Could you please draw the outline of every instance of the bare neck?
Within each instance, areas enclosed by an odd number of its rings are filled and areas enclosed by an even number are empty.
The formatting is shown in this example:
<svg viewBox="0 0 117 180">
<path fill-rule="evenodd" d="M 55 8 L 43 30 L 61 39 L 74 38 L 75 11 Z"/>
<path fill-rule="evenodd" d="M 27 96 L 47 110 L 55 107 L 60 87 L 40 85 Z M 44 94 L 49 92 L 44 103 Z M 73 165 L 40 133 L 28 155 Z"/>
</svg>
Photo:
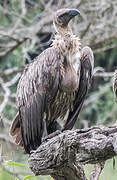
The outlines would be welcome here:
<svg viewBox="0 0 117 180">
<path fill-rule="evenodd" d="M 59 26 L 57 27 L 57 31 L 60 35 L 64 37 L 64 36 L 68 35 L 72 36 L 70 35 L 74 35 L 73 34 L 71 27 L 69 25 L 65 27 L 61 27 Z"/>
<path fill-rule="evenodd" d="M 79 38 L 74 35 L 73 34 L 72 30 L 71 30 L 70 26 L 68 26 L 64 28 L 60 27 L 57 28 L 58 32 L 56 36 L 55 34 L 55 40 L 54 38 L 53 43 L 52 45 L 56 48 L 58 48 L 64 55 L 68 54 L 66 55 L 72 55 L 78 52 L 79 52 L 80 48 L 80 42 Z"/>
</svg>

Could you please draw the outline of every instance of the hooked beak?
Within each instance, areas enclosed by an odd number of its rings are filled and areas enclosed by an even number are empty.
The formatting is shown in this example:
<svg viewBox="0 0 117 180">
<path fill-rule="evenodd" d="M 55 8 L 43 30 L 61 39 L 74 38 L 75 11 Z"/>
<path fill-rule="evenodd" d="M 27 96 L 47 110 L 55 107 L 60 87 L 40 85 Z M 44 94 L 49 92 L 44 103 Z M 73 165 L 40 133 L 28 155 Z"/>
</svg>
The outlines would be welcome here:
<svg viewBox="0 0 117 180">
<path fill-rule="evenodd" d="M 80 13 L 80 11 L 76 9 L 67 9 L 64 13 L 59 16 L 58 15 L 58 20 L 60 20 L 61 21 L 63 26 L 67 26 L 70 20 L 77 15 L 81 14 Z"/>
<path fill-rule="evenodd" d="M 77 15 L 80 14 L 80 11 L 76 9 L 71 9 L 68 11 L 68 15 L 72 18 Z"/>
</svg>

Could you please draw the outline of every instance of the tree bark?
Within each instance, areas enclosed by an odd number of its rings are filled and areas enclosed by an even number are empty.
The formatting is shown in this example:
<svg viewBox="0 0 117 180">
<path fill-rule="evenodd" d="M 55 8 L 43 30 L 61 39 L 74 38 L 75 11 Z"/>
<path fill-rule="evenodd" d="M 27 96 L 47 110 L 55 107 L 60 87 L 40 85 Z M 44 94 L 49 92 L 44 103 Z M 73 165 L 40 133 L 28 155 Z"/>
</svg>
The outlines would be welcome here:
<svg viewBox="0 0 117 180">
<path fill-rule="evenodd" d="M 104 162 L 108 159 L 109 159 L 117 155 L 117 125 L 107 127 L 103 126 L 96 126 L 86 129 L 85 129 L 70 131 L 69 130 L 64 132 L 59 135 L 54 137 L 46 142 L 42 143 L 42 145 L 36 150 L 32 152 L 29 158 L 29 165 L 32 171 L 35 175 L 50 175 L 56 180 L 86 180 L 86 177 L 84 172 L 83 165 L 90 163 L 91 164 L 96 164 L 92 174 L 91 175 L 90 179 L 93 178 L 96 180 L 98 179 L 101 172 L 104 166 Z"/>
</svg>

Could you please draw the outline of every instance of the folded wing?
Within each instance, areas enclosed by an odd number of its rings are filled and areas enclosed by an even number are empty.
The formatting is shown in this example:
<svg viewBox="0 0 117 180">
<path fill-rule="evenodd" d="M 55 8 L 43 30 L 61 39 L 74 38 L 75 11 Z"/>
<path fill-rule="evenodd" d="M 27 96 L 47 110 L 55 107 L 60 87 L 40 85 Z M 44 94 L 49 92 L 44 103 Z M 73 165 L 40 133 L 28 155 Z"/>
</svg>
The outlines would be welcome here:
<svg viewBox="0 0 117 180">
<path fill-rule="evenodd" d="M 76 95 L 73 105 L 73 111 L 70 111 L 66 124 L 64 130 L 71 129 L 72 129 L 77 119 L 84 102 L 85 98 L 87 94 L 90 83 L 92 78 L 93 72 L 94 62 L 94 58 L 92 50 L 87 46 L 83 48 L 81 52 L 81 56 L 80 58 L 81 64 L 80 79 L 78 91 L 77 90 Z"/>
<path fill-rule="evenodd" d="M 53 48 L 49 48 L 43 52 L 35 61 L 26 67 L 19 82 L 17 90 L 17 99 L 19 110 L 19 111 L 14 120 L 11 127 L 10 134 L 15 137 L 15 142 L 24 146 L 26 153 L 30 153 L 30 151 L 36 149 L 41 143 L 41 139 L 44 133 L 45 129 L 46 116 L 47 108 L 48 103 L 50 103 L 56 94 L 58 88 L 59 78 L 59 70 L 57 62 L 58 55 L 55 49 Z"/>
</svg>

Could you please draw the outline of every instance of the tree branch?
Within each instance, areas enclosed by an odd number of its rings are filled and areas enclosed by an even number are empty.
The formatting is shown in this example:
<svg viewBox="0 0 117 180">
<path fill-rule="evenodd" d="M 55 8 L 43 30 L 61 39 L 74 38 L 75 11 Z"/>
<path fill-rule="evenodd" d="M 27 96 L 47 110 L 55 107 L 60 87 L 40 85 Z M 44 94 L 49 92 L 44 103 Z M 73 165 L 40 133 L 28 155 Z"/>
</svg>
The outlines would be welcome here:
<svg viewBox="0 0 117 180">
<path fill-rule="evenodd" d="M 91 177 L 94 177 L 94 173 L 95 175 L 95 180 L 97 180 L 104 166 L 103 167 L 101 166 L 106 160 L 111 158 L 117 155 L 117 125 L 107 127 L 103 126 L 96 126 L 86 129 L 77 130 L 73 131 L 66 131 L 42 144 L 37 150 L 32 152 L 29 158 L 29 165 L 31 169 L 34 173 L 36 175 L 51 175 L 56 180 L 86 180 L 86 178 L 82 165 L 89 164 L 87 163 L 94 164 L 98 163 L 98 164 L 94 169 L 92 174 Z M 96 173 L 95 169 L 99 169 Z M 100 168 L 99 167 L 99 163 L 100 165 L 101 163 Z"/>
</svg>

